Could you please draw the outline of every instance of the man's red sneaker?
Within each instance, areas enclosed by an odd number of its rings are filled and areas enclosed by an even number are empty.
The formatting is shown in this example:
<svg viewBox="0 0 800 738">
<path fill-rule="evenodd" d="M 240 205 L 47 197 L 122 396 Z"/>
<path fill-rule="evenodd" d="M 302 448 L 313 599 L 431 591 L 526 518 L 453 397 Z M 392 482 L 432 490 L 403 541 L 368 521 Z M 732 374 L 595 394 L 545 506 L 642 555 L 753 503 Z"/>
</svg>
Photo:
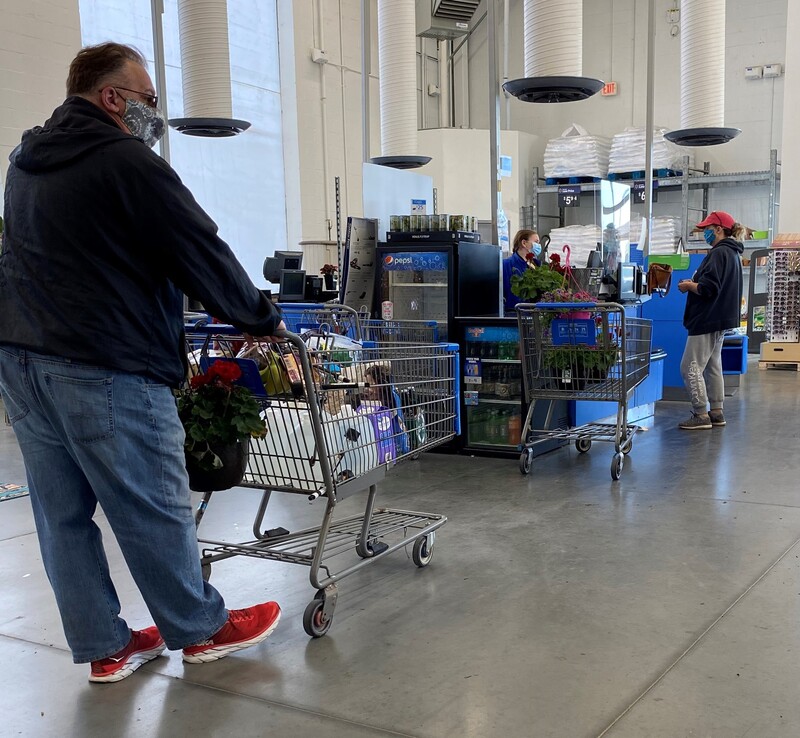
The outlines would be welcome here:
<svg viewBox="0 0 800 738">
<path fill-rule="evenodd" d="M 272 633 L 280 620 L 281 611 L 277 602 L 268 602 L 247 608 L 229 611 L 228 621 L 219 631 L 206 641 L 183 649 L 183 661 L 190 663 L 205 663 L 220 659 L 234 652 L 247 648 L 264 640 Z"/>
<path fill-rule="evenodd" d="M 100 660 L 91 662 L 91 673 L 88 681 L 99 683 L 117 682 L 129 676 L 142 665 L 160 655 L 165 649 L 165 644 L 156 626 L 152 626 L 142 631 L 131 631 L 131 639 L 126 647 L 113 656 Z"/>
</svg>

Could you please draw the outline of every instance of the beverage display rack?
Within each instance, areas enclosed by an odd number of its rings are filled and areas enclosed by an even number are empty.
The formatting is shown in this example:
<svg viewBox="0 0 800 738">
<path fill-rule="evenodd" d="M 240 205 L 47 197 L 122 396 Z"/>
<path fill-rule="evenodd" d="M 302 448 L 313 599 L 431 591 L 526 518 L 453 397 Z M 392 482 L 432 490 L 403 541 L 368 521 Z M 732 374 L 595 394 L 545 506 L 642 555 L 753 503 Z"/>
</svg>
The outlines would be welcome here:
<svg viewBox="0 0 800 738">
<path fill-rule="evenodd" d="M 465 390 L 477 393 L 477 405 L 467 405 L 467 443 L 471 446 L 501 447 L 510 451 L 516 449 L 519 443 L 522 424 L 522 373 L 518 341 L 470 341 L 467 336 L 464 346 L 466 359 L 478 359 L 481 365 L 481 384 L 465 385 Z"/>
</svg>

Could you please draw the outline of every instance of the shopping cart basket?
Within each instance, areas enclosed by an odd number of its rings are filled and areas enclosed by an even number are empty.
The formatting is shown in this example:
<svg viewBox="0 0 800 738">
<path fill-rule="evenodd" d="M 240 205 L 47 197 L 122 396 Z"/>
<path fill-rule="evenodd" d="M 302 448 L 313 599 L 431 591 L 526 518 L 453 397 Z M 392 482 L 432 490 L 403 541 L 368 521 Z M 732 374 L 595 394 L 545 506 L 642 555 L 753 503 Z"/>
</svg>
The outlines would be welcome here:
<svg viewBox="0 0 800 738">
<path fill-rule="evenodd" d="M 438 342 L 438 328 L 439 324 L 435 321 L 413 320 L 393 320 L 361 319 L 360 324 L 363 339 L 380 343 L 399 344 L 433 344 Z"/>
<path fill-rule="evenodd" d="M 287 332 L 274 343 L 247 343 L 241 335 L 220 334 L 218 325 L 200 329 L 203 346 L 190 352 L 190 373 L 219 358 L 228 359 L 244 355 L 268 364 L 276 360 L 297 362 L 301 379 L 286 387 L 260 399 L 267 436 L 250 440 L 248 466 L 241 486 L 262 491 L 252 528 L 254 539 L 235 543 L 200 538 L 203 573 L 208 578 L 213 563 L 238 555 L 310 566 L 310 583 L 318 591 L 304 612 L 303 623 L 307 634 L 319 638 L 330 629 L 337 598 L 339 581 L 379 558 L 412 544 L 412 560 L 419 568 L 428 565 L 432 556 L 436 531 L 448 521 L 444 515 L 375 507 L 378 484 L 396 464 L 450 440 L 458 431 L 458 354 L 456 345 L 407 346 L 374 344 L 343 351 L 327 340 L 306 343 L 298 336 Z M 320 526 L 290 532 L 283 528 L 266 529 L 263 522 L 271 494 L 276 491 L 300 494 L 325 504 Z M 337 502 L 368 489 L 364 514 L 334 520 Z M 199 526 L 213 493 L 205 492 L 195 519 Z M 196 346 L 199 335 L 190 333 L 187 338 L 189 347 Z M 334 569 L 333 558 L 342 556 L 342 565 Z M 347 561 L 346 553 L 358 554 Z"/>
<path fill-rule="evenodd" d="M 533 455 L 532 445 L 546 437 L 574 441 L 578 452 L 587 453 L 594 441 L 614 442 L 615 451 L 611 465 L 611 479 L 619 480 L 624 464 L 624 457 L 631 451 L 634 435 L 640 428 L 627 422 L 628 401 L 632 392 L 649 374 L 651 346 L 651 321 L 626 316 L 623 306 L 613 303 L 550 303 L 518 304 L 517 309 L 525 393 L 529 406 L 522 437 L 525 441 L 520 458 L 520 470 L 524 475 L 530 472 Z M 590 423 L 567 429 L 550 429 L 554 401 L 564 399 L 580 401 L 617 402 L 616 423 Z M 532 428 L 535 404 L 539 399 L 550 402 L 544 428 Z"/>
<path fill-rule="evenodd" d="M 333 303 L 324 304 L 314 303 L 278 303 L 287 330 L 298 334 L 310 329 L 317 329 L 325 327 L 331 332 L 340 335 L 345 335 L 356 340 L 361 340 L 362 336 L 359 313 L 347 306 Z"/>
</svg>

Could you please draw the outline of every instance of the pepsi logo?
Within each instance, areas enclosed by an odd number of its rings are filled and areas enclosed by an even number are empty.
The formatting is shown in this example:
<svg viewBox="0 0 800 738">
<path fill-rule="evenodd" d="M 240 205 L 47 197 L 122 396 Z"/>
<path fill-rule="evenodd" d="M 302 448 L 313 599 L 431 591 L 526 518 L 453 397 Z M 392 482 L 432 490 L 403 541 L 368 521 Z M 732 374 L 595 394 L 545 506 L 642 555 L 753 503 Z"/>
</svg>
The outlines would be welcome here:
<svg viewBox="0 0 800 738">
<path fill-rule="evenodd" d="M 390 265 L 394 262 L 394 258 L 392 255 L 388 255 L 384 257 L 384 264 L 389 265 Z"/>
</svg>

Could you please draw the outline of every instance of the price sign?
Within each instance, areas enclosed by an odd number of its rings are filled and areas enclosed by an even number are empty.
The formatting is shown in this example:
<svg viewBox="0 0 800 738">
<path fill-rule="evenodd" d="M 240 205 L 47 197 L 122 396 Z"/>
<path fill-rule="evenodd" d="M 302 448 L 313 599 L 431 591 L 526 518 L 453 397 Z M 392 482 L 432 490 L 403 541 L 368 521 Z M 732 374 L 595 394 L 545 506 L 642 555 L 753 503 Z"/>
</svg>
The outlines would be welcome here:
<svg viewBox="0 0 800 738">
<path fill-rule="evenodd" d="M 580 186 L 572 185 L 568 186 L 558 186 L 558 208 L 569 207 L 578 207 L 580 204 L 580 196 L 581 190 Z"/>
<path fill-rule="evenodd" d="M 634 182 L 633 187 L 633 203 L 638 204 L 646 204 L 646 197 L 645 182 Z M 653 201 L 654 203 L 658 201 L 658 180 L 653 180 Z"/>
</svg>

